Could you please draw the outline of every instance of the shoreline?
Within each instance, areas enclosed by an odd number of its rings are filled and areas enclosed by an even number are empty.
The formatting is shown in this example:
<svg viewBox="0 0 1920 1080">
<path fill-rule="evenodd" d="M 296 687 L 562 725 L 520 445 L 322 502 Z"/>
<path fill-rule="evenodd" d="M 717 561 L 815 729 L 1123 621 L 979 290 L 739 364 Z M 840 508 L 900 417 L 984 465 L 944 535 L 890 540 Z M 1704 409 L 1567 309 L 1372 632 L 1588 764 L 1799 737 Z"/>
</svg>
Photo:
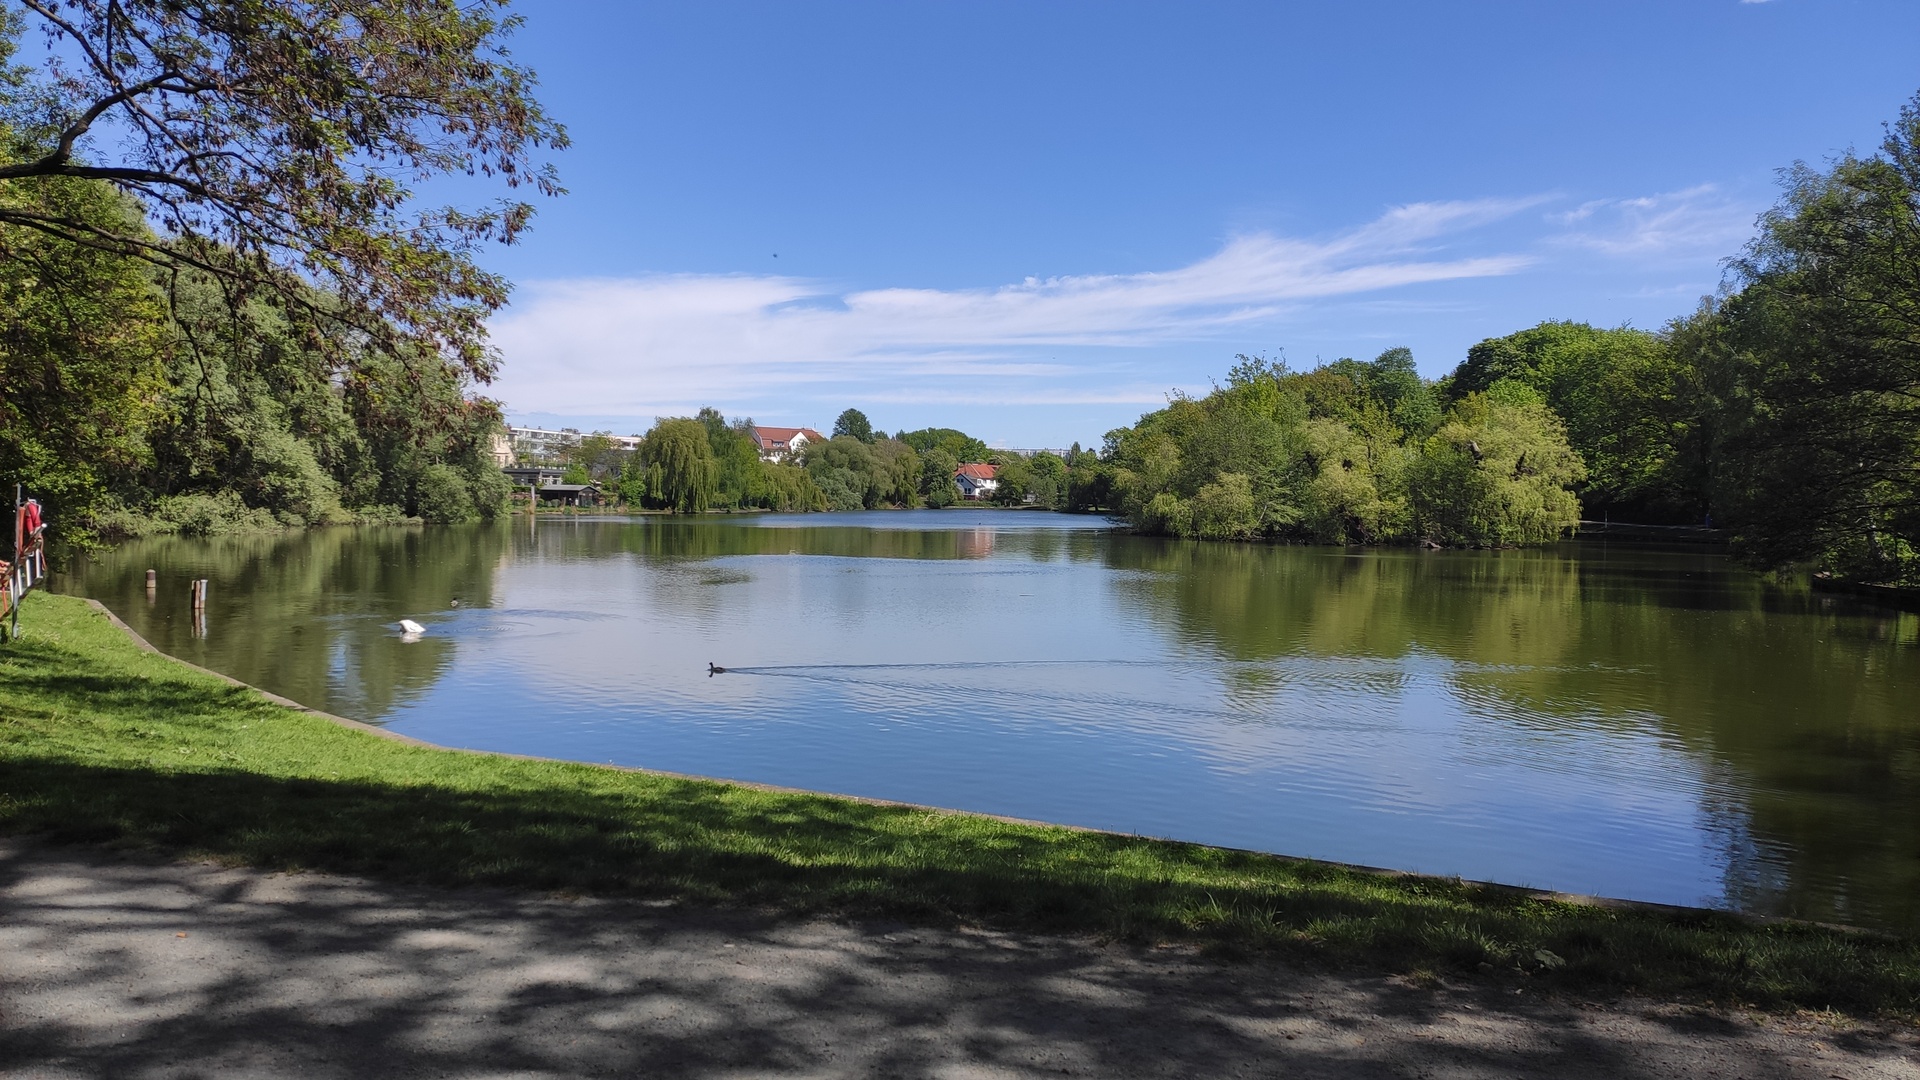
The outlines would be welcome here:
<svg viewBox="0 0 1920 1080">
<path fill-rule="evenodd" d="M 1621 911 L 1635 911 L 1668 916 L 1709 915 L 1737 918 L 1757 926 L 1801 926 L 1898 940 L 1902 935 L 1874 928 L 1726 909 L 1664 903 L 1535 888 L 1501 882 L 1440 875 L 1164 837 L 1037 820 L 978 811 L 769 784 L 644 767 L 451 746 L 429 742 L 376 725 L 328 713 L 161 651 L 96 599 L 80 597 L 91 608 L 102 615 L 140 649 L 233 686 L 251 691 L 274 703 L 342 727 L 408 745 L 436 751 L 552 764 L 573 765 L 673 780 L 732 786 L 772 794 L 840 800 L 870 806 L 983 819 L 1016 826 L 1064 830 L 1126 840 L 1143 840 L 1172 844 L 1187 844 L 1232 853 L 1314 865 L 1338 871 L 1420 882 L 1444 883 L 1504 892 L 1526 899 Z"/>
</svg>

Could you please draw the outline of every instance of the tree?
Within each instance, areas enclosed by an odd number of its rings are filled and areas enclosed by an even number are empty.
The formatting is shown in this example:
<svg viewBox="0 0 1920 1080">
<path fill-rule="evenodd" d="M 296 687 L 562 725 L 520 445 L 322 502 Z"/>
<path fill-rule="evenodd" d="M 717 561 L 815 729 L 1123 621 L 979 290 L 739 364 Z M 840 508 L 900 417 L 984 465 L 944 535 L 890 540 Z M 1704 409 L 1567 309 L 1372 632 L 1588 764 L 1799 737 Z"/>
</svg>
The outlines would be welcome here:
<svg viewBox="0 0 1920 1080">
<path fill-rule="evenodd" d="M 958 462 L 984 463 L 991 452 L 984 442 L 956 429 L 946 428 L 926 428 L 911 432 L 903 431 L 895 435 L 896 439 L 907 444 L 924 457 L 931 450 L 938 448 L 949 454 Z"/>
<path fill-rule="evenodd" d="M 1091 451 L 1081 451 L 1074 454 L 1069 463 L 1069 476 L 1066 509 L 1084 512 L 1113 508 L 1114 504 L 1113 481 L 1113 467 Z"/>
<path fill-rule="evenodd" d="M 873 444 L 877 439 L 869 419 L 859 409 L 849 408 L 842 412 L 837 418 L 831 433 L 833 437 L 849 436 L 865 444 Z"/>
<path fill-rule="evenodd" d="M 628 455 L 609 431 L 596 431 L 579 439 L 564 450 L 563 457 L 569 472 L 577 468 L 587 479 L 565 481 L 572 484 L 603 480 L 618 474 Z"/>
<path fill-rule="evenodd" d="M 48 525 L 57 541 L 71 538 L 87 516 L 103 505 L 116 478 L 136 474 L 153 464 L 147 436 L 167 411 L 165 358 L 171 333 L 162 299 L 138 266 L 107 253 L 45 233 L 0 227 L 0 476 L 24 483 L 54 510 Z M 12 193 L 16 205 L 30 205 L 36 212 L 93 223 L 104 229 L 137 227 L 137 211 L 109 188 L 81 181 L 46 181 L 23 193 Z"/>
<path fill-rule="evenodd" d="M 919 489 L 922 477 L 922 465 L 920 457 L 912 447 L 898 440 L 888 438 L 878 440 L 872 444 L 873 458 L 879 492 L 878 501 L 904 508 L 912 508 L 920 504 Z"/>
<path fill-rule="evenodd" d="M 1064 508 L 1068 492 L 1068 468 L 1065 461 L 1057 455 L 1044 451 L 1034 455 L 1029 462 L 1031 471 L 1030 492 L 1036 505 L 1052 509 Z"/>
<path fill-rule="evenodd" d="M 869 509 L 880 505 L 893 484 L 871 447 L 851 435 L 840 435 L 825 441 L 808 444 L 804 452 L 806 470 L 833 510 L 852 510 Z"/>
<path fill-rule="evenodd" d="M 1567 442 L 1561 421 L 1532 389 L 1515 379 L 1502 379 L 1483 394 L 1472 394 L 1456 405 L 1413 463 L 1410 491 L 1415 527 L 1423 538 L 1439 544 L 1482 547 L 1543 544 L 1558 539 L 1579 522 L 1579 506 L 1570 488 L 1584 477 L 1584 466 Z"/>
<path fill-rule="evenodd" d="M 1413 374 L 1410 353 L 1391 349 L 1372 364 L 1343 359 L 1297 375 L 1242 358 L 1225 385 L 1201 399 L 1179 396 L 1129 428 L 1109 432 L 1101 457 L 1083 453 L 1067 466 L 1068 505 L 1080 509 L 1103 505 L 1120 511 L 1141 532 L 1212 539 L 1268 539 L 1337 544 L 1381 544 L 1426 538 L 1442 544 L 1485 546 L 1548 543 L 1578 521 L 1578 505 L 1569 488 L 1583 476 L 1580 460 L 1567 445 L 1562 424 L 1529 386 L 1509 378 L 1459 403 L 1439 424 L 1406 403 L 1429 398 L 1433 388 Z M 1038 455 L 1027 469 L 1027 490 L 1053 468 Z"/>
<path fill-rule="evenodd" d="M 649 493 L 662 504 L 678 513 L 698 513 L 707 510 L 713 502 L 718 474 L 705 425 L 694 418 L 661 419 L 646 436 L 632 464 L 646 476 Z"/>
<path fill-rule="evenodd" d="M 1449 381 L 1448 391 L 1456 400 L 1486 390 L 1506 378 L 1533 388 L 1565 423 L 1570 443 L 1581 454 L 1589 475 L 1580 492 L 1589 515 L 1699 522 L 1706 498 L 1705 492 L 1689 481 L 1675 454 L 1689 417 L 1677 394 L 1683 375 L 1668 338 L 1632 328 L 1600 329 L 1583 323 L 1550 321 L 1500 338 L 1487 339 L 1472 347 Z"/>
<path fill-rule="evenodd" d="M 932 446 L 919 454 L 922 465 L 919 489 L 924 504 L 931 508 L 944 508 L 952 505 L 960 499 L 956 478 L 958 462 L 952 454 L 938 446 Z"/>
<path fill-rule="evenodd" d="M 562 190 L 551 167 L 534 162 L 536 152 L 566 146 L 566 134 L 532 99 L 533 74 L 510 61 L 501 43 L 519 24 L 503 0 L 367 0 L 347 6 L 316 0 L 24 0 L 0 16 L 9 54 L 29 18 L 49 39 L 42 69 L 0 80 L 0 115 L 11 135 L 0 159 L 0 225 L 37 232 L 69 244 L 147 261 L 168 276 L 194 269 L 219 281 L 233 303 L 265 295 L 340 365 L 405 345 L 485 379 L 494 369 L 483 320 L 505 302 L 508 285 L 472 259 L 478 244 L 515 241 L 533 213 L 525 201 L 502 200 L 486 208 L 414 210 L 411 184 L 441 175 L 477 173 L 550 196 Z M 32 195 L 51 182 L 77 180 L 109 183 L 136 200 L 158 229 L 62 209 Z"/>
<path fill-rule="evenodd" d="M 1732 266 L 1740 289 L 1725 299 L 1689 336 L 1709 346 L 1696 356 L 1723 388 L 1722 447 L 1716 485 L 1744 552 L 1766 566 L 1811 560 L 1844 575 L 1874 581 L 1920 584 L 1920 257 L 1920 95 L 1914 96 L 1890 127 L 1877 155 L 1844 157 L 1824 172 L 1801 165 L 1788 173 L 1786 197 L 1763 219 L 1760 234 Z"/>
</svg>

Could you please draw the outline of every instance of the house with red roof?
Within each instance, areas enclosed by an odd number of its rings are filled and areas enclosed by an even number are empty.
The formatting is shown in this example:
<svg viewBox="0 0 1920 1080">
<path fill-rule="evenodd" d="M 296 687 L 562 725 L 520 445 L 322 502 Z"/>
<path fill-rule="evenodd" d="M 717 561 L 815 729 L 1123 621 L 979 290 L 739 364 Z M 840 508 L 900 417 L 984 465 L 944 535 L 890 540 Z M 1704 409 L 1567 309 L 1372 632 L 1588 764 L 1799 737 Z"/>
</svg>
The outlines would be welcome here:
<svg viewBox="0 0 1920 1080">
<path fill-rule="evenodd" d="M 762 461 L 781 462 L 798 456 L 808 443 L 825 441 L 824 437 L 813 429 L 802 427 L 792 428 L 755 425 L 749 429 L 749 434 L 755 441 Z"/>
<path fill-rule="evenodd" d="M 958 466 L 955 475 L 955 480 L 965 500 L 979 500 L 991 495 L 998 485 L 997 475 L 999 466 L 991 464 L 967 463 Z"/>
</svg>

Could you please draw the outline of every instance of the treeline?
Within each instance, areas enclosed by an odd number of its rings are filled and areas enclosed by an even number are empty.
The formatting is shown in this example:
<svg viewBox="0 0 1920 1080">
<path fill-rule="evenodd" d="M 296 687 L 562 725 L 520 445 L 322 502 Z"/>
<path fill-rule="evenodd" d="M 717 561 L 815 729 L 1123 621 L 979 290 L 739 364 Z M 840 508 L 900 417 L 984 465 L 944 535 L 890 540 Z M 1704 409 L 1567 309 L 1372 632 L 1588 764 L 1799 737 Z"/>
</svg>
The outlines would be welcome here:
<svg viewBox="0 0 1920 1080">
<path fill-rule="evenodd" d="M 1073 466 L 1057 454 L 1022 455 L 990 449 L 979 439 L 953 428 L 928 428 L 885 436 L 856 408 L 842 412 L 829 439 L 812 443 L 792 462 L 764 462 L 752 436 L 752 419 L 730 420 L 709 406 L 695 416 L 661 419 L 643 436 L 638 449 L 627 453 L 605 432 L 586 436 L 567 452 L 567 481 L 609 483 L 626 505 L 686 513 L 714 510 L 845 511 L 885 508 L 942 508 L 962 501 L 955 474 L 962 463 L 985 463 L 997 466 L 999 484 L 988 500 L 994 505 L 1070 509 Z M 1072 455 L 1085 482 L 1102 470 L 1097 455 L 1076 450 Z"/>
<path fill-rule="evenodd" d="M 1786 194 L 1731 266 L 1723 291 L 1657 332 L 1552 322 L 1478 344 L 1449 376 L 1421 381 L 1406 350 L 1391 350 L 1369 364 L 1344 359 L 1301 374 L 1246 358 L 1204 399 L 1180 399 L 1107 437 L 1100 465 L 1107 474 L 1085 490 L 1145 531 L 1175 535 L 1359 543 L 1521 544 L 1552 540 L 1584 515 L 1593 519 L 1721 527 L 1748 561 L 1768 568 L 1802 564 L 1860 581 L 1920 586 L 1920 256 L 1920 98 L 1914 99 L 1872 156 L 1847 155 L 1824 171 L 1800 166 L 1790 172 Z"/>
<path fill-rule="evenodd" d="M 318 341 L 313 320 L 296 325 L 281 308 L 261 298 L 239 299 L 214 275 L 158 266 L 132 252 L 11 225 L 0 227 L 0 476 L 21 483 L 49 506 L 55 539 L 71 541 L 177 530 L 205 534 L 260 528 L 409 518 L 448 522 L 491 516 L 505 507 L 508 483 L 486 453 L 502 418 L 496 404 L 476 396 L 464 370 L 423 352 L 374 350 L 352 340 Z M 54 177 L 11 181 L 0 192 L 9 209 L 126 231 L 145 230 L 136 204 L 103 181 Z M 204 245 L 190 257 L 211 264 L 231 256 Z M 147 229 L 148 243 L 161 248 L 170 242 Z M 307 302 L 323 308 L 329 299 L 314 293 Z"/>
<path fill-rule="evenodd" d="M 1586 476 L 1580 458 L 1568 445 L 1563 425 L 1536 392 L 1512 380 L 1448 403 L 1443 389 L 1419 378 L 1410 351 L 1393 348 L 1369 364 L 1346 359 L 1299 374 L 1262 359 L 1243 357 L 1228 375 L 1227 385 L 1200 399 L 1178 398 L 1133 426 L 1109 433 L 1103 453 L 1112 505 L 1145 533 L 1220 539 L 1273 539 L 1315 543 L 1374 544 L 1421 540 L 1444 545 L 1494 546 L 1548 542 L 1578 522 L 1579 505 L 1570 488 Z"/>
</svg>

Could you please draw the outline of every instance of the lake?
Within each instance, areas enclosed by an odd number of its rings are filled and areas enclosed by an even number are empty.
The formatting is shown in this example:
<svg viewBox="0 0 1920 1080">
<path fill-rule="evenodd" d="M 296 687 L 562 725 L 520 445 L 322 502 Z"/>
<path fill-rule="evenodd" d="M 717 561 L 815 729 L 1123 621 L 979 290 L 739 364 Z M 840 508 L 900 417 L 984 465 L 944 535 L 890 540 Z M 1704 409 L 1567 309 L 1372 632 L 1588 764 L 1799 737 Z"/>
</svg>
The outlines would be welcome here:
<svg viewBox="0 0 1920 1080">
<path fill-rule="evenodd" d="M 210 539 L 154 538 L 79 563 L 56 587 L 100 599 L 162 650 L 314 706 L 440 744 L 644 767 L 956 808 L 1288 854 L 1587 893 L 1920 931 L 1920 616 L 1770 583 L 1711 552 L 1580 541 L 1534 551 L 1447 552 L 1258 546 L 1135 538 L 1090 517 L 1011 511 L 955 510 L 790 516 L 517 519 L 501 526 L 345 529 Z M 203 627 L 189 616 L 188 582 L 212 579 Z M 398 631 L 402 617 L 427 626 L 416 640 Z"/>
</svg>

